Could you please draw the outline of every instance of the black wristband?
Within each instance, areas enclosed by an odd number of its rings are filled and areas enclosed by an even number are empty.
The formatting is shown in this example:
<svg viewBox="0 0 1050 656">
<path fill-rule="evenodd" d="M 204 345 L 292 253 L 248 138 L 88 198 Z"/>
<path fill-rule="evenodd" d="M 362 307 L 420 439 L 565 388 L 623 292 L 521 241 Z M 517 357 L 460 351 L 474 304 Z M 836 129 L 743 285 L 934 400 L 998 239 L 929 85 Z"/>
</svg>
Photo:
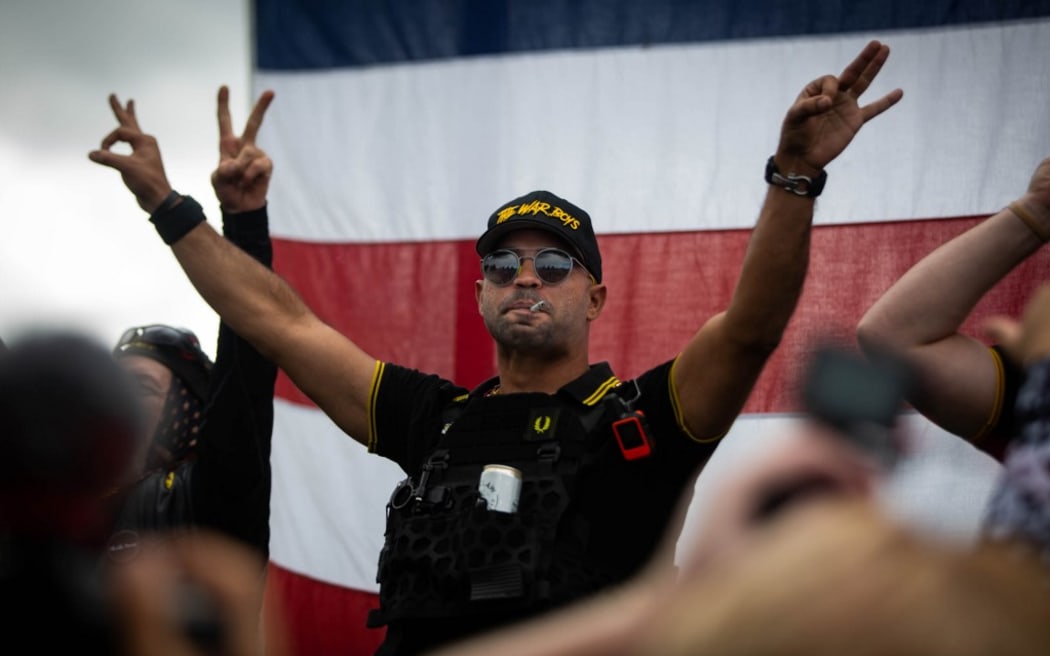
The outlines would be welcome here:
<svg viewBox="0 0 1050 656">
<path fill-rule="evenodd" d="M 202 208 L 191 196 L 181 196 L 181 202 L 177 204 L 170 202 L 173 195 L 169 195 L 154 214 L 149 218 L 166 245 L 172 245 L 205 220 Z"/>
<path fill-rule="evenodd" d="M 827 179 L 827 172 L 822 170 L 817 176 L 812 177 L 790 173 L 785 175 L 780 172 L 775 163 L 775 156 L 771 156 L 767 161 L 764 176 L 765 181 L 769 184 L 780 187 L 793 194 L 804 197 L 815 198 L 821 194 Z"/>
<path fill-rule="evenodd" d="M 241 237 L 253 239 L 269 240 L 268 216 L 267 205 L 257 209 L 233 213 L 222 210 L 222 223 L 224 235 Z"/>
<path fill-rule="evenodd" d="M 223 235 L 231 242 L 269 268 L 272 267 L 273 255 L 272 243 L 269 235 L 267 205 L 260 208 L 238 213 L 230 213 L 223 210 L 222 217 Z"/>
</svg>

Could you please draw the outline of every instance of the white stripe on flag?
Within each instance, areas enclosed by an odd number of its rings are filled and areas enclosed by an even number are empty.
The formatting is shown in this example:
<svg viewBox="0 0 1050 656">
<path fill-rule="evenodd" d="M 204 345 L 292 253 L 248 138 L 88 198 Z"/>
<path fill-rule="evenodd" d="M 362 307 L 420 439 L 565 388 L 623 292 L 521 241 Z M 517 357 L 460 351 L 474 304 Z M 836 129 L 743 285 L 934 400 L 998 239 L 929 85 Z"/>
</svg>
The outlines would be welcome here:
<svg viewBox="0 0 1050 656">
<path fill-rule="evenodd" d="M 376 576 L 379 551 L 382 545 L 385 525 L 385 505 L 396 484 L 405 476 L 398 466 L 387 460 L 367 453 L 365 448 L 344 433 L 319 410 L 276 399 L 272 447 L 271 560 L 287 569 L 327 582 L 367 591 L 377 591 Z"/>
<path fill-rule="evenodd" d="M 1050 103 L 1050 67 L 1045 66 L 1050 20 L 985 26 L 852 35 L 516 55 L 302 73 L 256 72 L 255 89 L 273 88 L 277 93 L 260 140 L 277 164 L 270 197 L 274 235 L 309 241 L 360 242 L 474 238 L 487 214 L 504 201 L 535 188 L 547 188 L 578 203 L 594 216 L 598 233 L 743 228 L 752 226 L 763 195 L 762 166 L 774 149 L 783 114 L 805 82 L 823 73 L 838 73 L 870 37 L 881 38 L 893 48 L 889 63 L 864 98 L 868 102 L 898 85 L 906 91 L 901 104 L 867 128 L 829 169 L 829 183 L 818 209 L 817 222 L 856 222 L 977 215 L 994 212 L 1025 189 L 1031 171 L 1050 149 L 1050 126 L 1041 113 Z"/>
</svg>

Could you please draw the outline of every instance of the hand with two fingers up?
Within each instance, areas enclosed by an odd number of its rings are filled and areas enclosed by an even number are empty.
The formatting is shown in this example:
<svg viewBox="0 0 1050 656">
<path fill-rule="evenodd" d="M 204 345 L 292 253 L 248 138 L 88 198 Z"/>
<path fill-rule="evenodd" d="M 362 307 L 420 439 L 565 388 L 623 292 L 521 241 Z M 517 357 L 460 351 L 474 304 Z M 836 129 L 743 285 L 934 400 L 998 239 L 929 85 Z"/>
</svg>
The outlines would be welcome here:
<svg viewBox="0 0 1050 656">
<path fill-rule="evenodd" d="M 252 110 L 244 130 L 240 136 L 234 134 L 229 108 L 229 90 L 223 85 L 218 93 L 219 163 L 211 178 L 216 195 L 224 211 L 234 213 L 258 209 L 264 206 L 272 169 L 272 161 L 255 143 L 264 115 L 275 94 L 269 90 L 262 93 Z M 114 93 L 107 99 L 119 125 L 103 138 L 99 149 L 88 152 L 89 160 L 117 170 L 143 210 L 153 215 L 172 194 L 172 187 L 167 177 L 157 139 L 142 130 L 137 119 L 134 99 L 122 104 Z M 132 152 L 126 155 L 112 151 L 117 143 L 128 143 Z"/>
<path fill-rule="evenodd" d="M 804 88 L 788 111 L 782 124 L 780 139 L 776 155 L 776 163 L 780 170 L 810 175 L 817 174 L 843 151 L 865 124 L 897 103 L 904 95 L 899 87 L 863 107 L 859 102 L 860 96 L 867 90 L 886 62 L 890 52 L 888 45 L 872 40 L 838 76 L 825 75 L 810 82 Z"/>
</svg>

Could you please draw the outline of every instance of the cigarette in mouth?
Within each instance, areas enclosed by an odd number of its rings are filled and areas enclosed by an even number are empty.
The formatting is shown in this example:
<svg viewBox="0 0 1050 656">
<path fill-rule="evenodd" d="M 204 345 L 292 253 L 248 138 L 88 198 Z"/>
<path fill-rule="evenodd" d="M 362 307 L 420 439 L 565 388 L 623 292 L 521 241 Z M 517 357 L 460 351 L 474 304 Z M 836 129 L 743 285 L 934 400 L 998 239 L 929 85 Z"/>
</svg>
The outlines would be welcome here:
<svg viewBox="0 0 1050 656">
<path fill-rule="evenodd" d="M 545 301 L 541 300 L 529 307 L 530 311 L 535 312 L 537 311 L 545 305 L 546 305 Z"/>
</svg>

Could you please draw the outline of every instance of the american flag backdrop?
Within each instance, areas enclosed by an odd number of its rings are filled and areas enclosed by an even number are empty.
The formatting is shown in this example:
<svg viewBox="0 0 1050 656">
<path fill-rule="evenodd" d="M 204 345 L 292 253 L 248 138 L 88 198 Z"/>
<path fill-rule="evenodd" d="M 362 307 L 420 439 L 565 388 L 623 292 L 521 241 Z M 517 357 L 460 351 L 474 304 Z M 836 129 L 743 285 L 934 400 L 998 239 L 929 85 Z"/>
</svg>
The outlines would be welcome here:
<svg viewBox="0 0 1050 656">
<path fill-rule="evenodd" d="M 923 255 L 1022 194 L 1038 161 L 1050 154 L 1050 0 L 814 1 L 449 0 L 437 2 L 255 0 L 253 92 L 277 91 L 259 139 L 276 163 L 269 203 L 277 269 L 317 313 L 377 358 L 433 372 L 471 387 L 494 374 L 494 352 L 474 303 L 473 282 L 480 275 L 473 245 L 488 216 L 499 204 L 533 189 L 547 189 L 584 207 L 593 217 L 603 255 L 609 303 L 592 330 L 592 361 L 608 360 L 623 379 L 674 355 L 706 318 L 726 307 L 765 189 L 762 167 L 775 149 L 783 114 L 806 83 L 824 73 L 838 73 L 872 37 L 891 45 L 890 60 L 865 98 L 870 101 L 898 86 L 906 93 L 899 105 L 870 123 L 828 170 L 828 184 L 817 205 L 810 271 L 799 309 L 741 416 L 697 484 L 694 513 L 702 513 L 710 482 L 797 421 L 796 383 L 814 340 L 852 341 L 853 326 L 880 293 Z M 282 599 L 299 654 L 370 653 L 383 634 L 364 628 L 364 617 L 377 600 L 375 575 L 388 495 L 405 473 L 346 437 L 282 375 L 278 382 L 273 457 L 272 539 L 269 593 Z M 912 454 L 885 487 L 887 504 L 920 525 L 964 538 L 973 533 L 998 466 L 974 448 L 911 415 Z M 979 307 L 964 329 L 976 335 L 978 319 L 992 312 L 1019 313 L 1032 288 L 1048 275 L 1048 257 L 1042 253 L 1012 272 Z"/>
</svg>

